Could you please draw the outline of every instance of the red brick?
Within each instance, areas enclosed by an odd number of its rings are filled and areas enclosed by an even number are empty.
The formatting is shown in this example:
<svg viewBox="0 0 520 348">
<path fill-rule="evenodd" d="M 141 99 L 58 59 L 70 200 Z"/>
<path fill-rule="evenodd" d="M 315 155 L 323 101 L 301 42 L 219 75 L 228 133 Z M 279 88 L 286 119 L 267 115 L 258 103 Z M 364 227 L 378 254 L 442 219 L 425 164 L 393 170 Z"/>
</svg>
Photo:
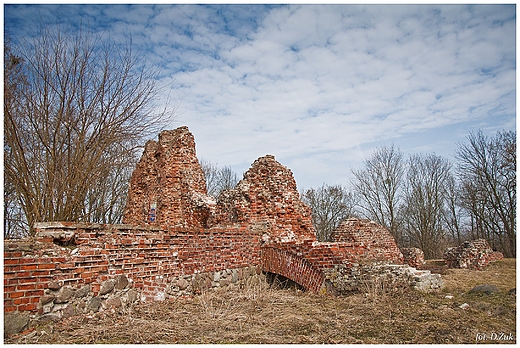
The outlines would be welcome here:
<svg viewBox="0 0 520 348">
<path fill-rule="evenodd" d="M 31 272 L 27 271 L 20 271 L 22 272 L 17 272 L 16 275 L 17 278 L 24 278 L 29 277 L 31 276 Z"/>
<path fill-rule="evenodd" d="M 33 311 L 37 310 L 37 304 L 33 303 L 31 303 L 27 304 L 18 306 L 18 311 Z"/>
<path fill-rule="evenodd" d="M 9 293 L 9 298 L 13 299 L 17 298 L 24 297 L 24 295 L 25 295 L 23 291 L 19 291 L 15 292 Z"/>
<path fill-rule="evenodd" d="M 75 264 L 70 262 L 68 263 L 67 263 L 63 262 L 65 263 L 60 263 L 57 268 L 60 269 L 71 269 L 75 268 Z"/>
<path fill-rule="evenodd" d="M 57 263 L 63 263 L 67 260 L 66 259 L 65 257 L 52 257 L 51 260 L 52 262 Z"/>
<path fill-rule="evenodd" d="M 4 252 L 4 259 L 11 258 L 20 258 L 23 254 L 23 253 L 18 251 L 16 251 L 11 252 Z"/>
<path fill-rule="evenodd" d="M 36 288 L 36 284 L 34 283 L 31 284 L 17 285 L 16 288 L 18 291 L 27 290 L 35 290 Z"/>
<path fill-rule="evenodd" d="M 15 265 L 5 266 L 4 264 L 4 273 L 9 272 L 17 272 L 21 270 L 22 268 L 23 267 L 19 265 Z"/>
<path fill-rule="evenodd" d="M 51 275 L 51 271 L 49 270 L 38 270 L 36 271 L 29 272 L 32 277 L 42 277 Z"/>
<path fill-rule="evenodd" d="M 4 304 L 4 313 L 16 312 L 17 310 L 17 306 L 11 305 L 5 305 L 5 302 Z"/>
<path fill-rule="evenodd" d="M 13 300 L 13 304 L 17 305 L 26 304 L 31 302 L 30 299 L 31 298 L 25 297 L 20 297 L 22 298 L 17 298 Z"/>
<path fill-rule="evenodd" d="M 43 290 L 34 290 L 32 291 L 26 291 L 24 296 L 29 297 L 36 296 L 40 297 L 43 296 L 44 292 Z"/>
<path fill-rule="evenodd" d="M 20 263 L 19 260 L 20 259 L 4 259 L 4 265 L 18 265 Z"/>
<path fill-rule="evenodd" d="M 5 279 L 5 275 L 6 276 L 4 273 L 4 285 L 10 285 L 17 284 L 19 283 L 19 279 L 18 278 L 10 279 Z"/>
<path fill-rule="evenodd" d="M 92 272 L 83 272 L 85 273 L 81 273 L 80 276 L 82 278 L 90 278 L 94 275 L 93 274 Z"/>
</svg>

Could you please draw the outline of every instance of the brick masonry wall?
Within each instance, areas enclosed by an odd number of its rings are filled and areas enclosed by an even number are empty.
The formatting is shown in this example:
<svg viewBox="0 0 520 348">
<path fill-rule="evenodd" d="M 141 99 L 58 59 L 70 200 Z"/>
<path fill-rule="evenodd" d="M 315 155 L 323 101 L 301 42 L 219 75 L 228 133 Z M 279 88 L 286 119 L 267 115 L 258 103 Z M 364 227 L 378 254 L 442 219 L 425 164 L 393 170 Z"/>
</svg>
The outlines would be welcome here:
<svg viewBox="0 0 520 348">
<path fill-rule="evenodd" d="M 235 189 L 225 192 L 218 197 L 216 209 L 211 223 L 217 225 L 224 225 L 235 222 L 254 224 L 265 231 L 263 235 L 263 243 L 274 243 L 307 240 L 305 239 L 316 240 L 315 231 L 312 222 L 312 210 L 301 201 L 292 172 L 286 167 L 277 162 L 274 156 L 267 155 L 256 160 L 245 174 L 243 179 L 238 183 Z"/>
<path fill-rule="evenodd" d="M 404 259 L 402 254 L 397 245 L 394 238 L 388 230 L 382 226 L 374 222 L 367 219 L 361 219 L 351 218 L 342 222 L 333 233 L 332 237 L 334 242 L 351 242 L 363 245 L 370 249 L 375 259 L 392 261 L 402 263 Z"/>
<path fill-rule="evenodd" d="M 128 198 L 123 220 L 124 224 L 186 227 L 206 227 L 206 223 L 215 203 L 212 197 L 207 196 L 205 177 L 196 155 L 194 136 L 189 131 L 187 127 L 181 127 L 174 130 L 165 130 L 160 133 L 158 142 L 150 141 L 146 144 L 142 157 L 131 177 Z"/>
<path fill-rule="evenodd" d="M 336 268 L 349 269 L 355 264 L 364 260 L 377 260 L 380 256 L 380 251 L 360 243 L 337 242 L 323 243 L 310 239 L 278 243 L 263 243 L 262 230 L 246 225 L 207 228 L 169 228 L 165 230 L 155 226 L 148 226 L 50 223 L 37 225 L 37 238 L 25 241 L 17 240 L 4 242 L 4 312 L 25 311 L 41 313 L 50 296 L 60 297 L 62 287 L 70 293 L 81 292 L 88 284 L 89 300 L 104 295 L 103 286 L 122 276 L 129 281 L 128 289 L 135 289 L 143 301 L 162 300 L 179 292 L 186 294 L 193 293 L 203 285 L 207 287 L 214 286 L 217 279 L 225 284 L 236 278 L 241 280 L 243 273 L 257 274 L 263 271 L 284 275 L 314 292 L 324 289 L 327 270 Z M 89 308 L 91 303 L 83 303 Z M 106 296 L 102 300 L 112 299 Z"/>
<path fill-rule="evenodd" d="M 103 225 L 91 224 L 73 225 L 58 223 L 37 225 L 37 239 L 4 241 L 4 312 L 21 311 L 37 311 L 39 302 L 51 283 L 56 283 L 77 290 L 86 284 L 90 285 L 94 297 L 98 295 L 103 283 L 120 275 L 126 276 L 144 300 L 152 300 L 162 296 L 173 279 L 180 276 L 198 274 L 206 274 L 233 269 L 242 269 L 260 264 L 260 247 L 259 236 L 247 228 L 239 226 L 207 229 L 172 229 L 164 230 L 151 226 L 147 228 L 124 225 Z"/>
</svg>

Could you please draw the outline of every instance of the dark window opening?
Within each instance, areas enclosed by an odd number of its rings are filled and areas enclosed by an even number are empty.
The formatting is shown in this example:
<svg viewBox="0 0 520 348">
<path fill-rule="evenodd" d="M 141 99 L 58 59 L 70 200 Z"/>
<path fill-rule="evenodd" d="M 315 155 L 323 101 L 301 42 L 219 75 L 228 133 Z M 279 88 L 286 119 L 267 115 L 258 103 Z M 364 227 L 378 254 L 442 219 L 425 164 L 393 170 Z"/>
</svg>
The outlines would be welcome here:
<svg viewBox="0 0 520 348">
<path fill-rule="evenodd" d="M 266 275 L 266 279 L 270 286 L 277 289 L 294 289 L 298 290 L 305 291 L 305 288 L 301 285 L 294 281 L 284 276 L 277 274 L 269 272 L 266 272 L 265 275 Z"/>
</svg>

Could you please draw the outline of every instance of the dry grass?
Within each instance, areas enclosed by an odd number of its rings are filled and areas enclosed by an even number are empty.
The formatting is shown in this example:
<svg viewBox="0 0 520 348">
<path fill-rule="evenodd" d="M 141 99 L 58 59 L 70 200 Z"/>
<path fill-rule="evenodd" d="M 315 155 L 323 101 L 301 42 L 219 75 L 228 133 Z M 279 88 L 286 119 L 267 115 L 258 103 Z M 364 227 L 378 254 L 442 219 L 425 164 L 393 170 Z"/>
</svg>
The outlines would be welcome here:
<svg viewBox="0 0 520 348">
<path fill-rule="evenodd" d="M 427 295 L 412 291 L 406 291 L 396 294 L 379 290 L 345 297 L 333 297 L 316 295 L 294 290 L 278 290 L 269 288 L 265 283 L 252 282 L 241 287 L 227 287 L 214 292 L 207 292 L 193 298 L 136 305 L 125 313 L 101 313 L 92 317 L 74 317 L 55 323 L 43 324 L 31 332 L 6 338 L 4 343 L 59 343 L 63 344 L 106 343 L 114 344 L 139 343 L 323 343 L 481 343 L 476 341 L 477 336 L 505 333 L 515 336 L 514 341 L 480 341 L 487 343 L 516 343 L 516 297 L 507 292 L 516 286 L 516 269 L 515 260 L 509 259 L 492 264 L 482 271 L 448 270 L 443 276 L 447 287 L 440 293 Z M 502 292 L 492 295 L 467 294 L 474 285 L 484 283 L 495 284 Z M 463 310 L 458 307 L 463 303 L 468 303 L 470 308 Z M 447 300 L 446 295 L 454 296 Z"/>
</svg>

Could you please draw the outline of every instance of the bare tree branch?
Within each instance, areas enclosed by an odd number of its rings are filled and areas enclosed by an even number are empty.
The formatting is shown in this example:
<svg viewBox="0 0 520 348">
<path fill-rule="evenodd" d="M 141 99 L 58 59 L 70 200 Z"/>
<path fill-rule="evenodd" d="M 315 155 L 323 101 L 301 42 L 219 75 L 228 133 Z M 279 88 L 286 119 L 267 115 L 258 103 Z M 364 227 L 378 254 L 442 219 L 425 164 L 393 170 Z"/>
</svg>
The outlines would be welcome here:
<svg viewBox="0 0 520 348">
<path fill-rule="evenodd" d="M 158 131 L 162 119 L 174 111 L 165 109 L 158 111 L 155 103 L 160 91 L 156 83 L 157 69 L 148 67 L 132 51 L 131 43 L 121 44 L 86 34 L 80 30 L 72 34 L 59 27 L 44 27 L 39 35 L 7 51 L 13 62 L 16 57 L 20 63 L 15 67 L 4 66 L 5 75 L 4 84 L 9 92 L 4 95 L 4 129 L 5 179 L 14 189 L 18 197 L 17 205 L 23 210 L 29 228 L 37 221 L 84 221 L 117 222 L 120 216 L 116 203 L 125 198 L 129 167 L 135 165 L 136 149 L 149 135 Z"/>
</svg>

